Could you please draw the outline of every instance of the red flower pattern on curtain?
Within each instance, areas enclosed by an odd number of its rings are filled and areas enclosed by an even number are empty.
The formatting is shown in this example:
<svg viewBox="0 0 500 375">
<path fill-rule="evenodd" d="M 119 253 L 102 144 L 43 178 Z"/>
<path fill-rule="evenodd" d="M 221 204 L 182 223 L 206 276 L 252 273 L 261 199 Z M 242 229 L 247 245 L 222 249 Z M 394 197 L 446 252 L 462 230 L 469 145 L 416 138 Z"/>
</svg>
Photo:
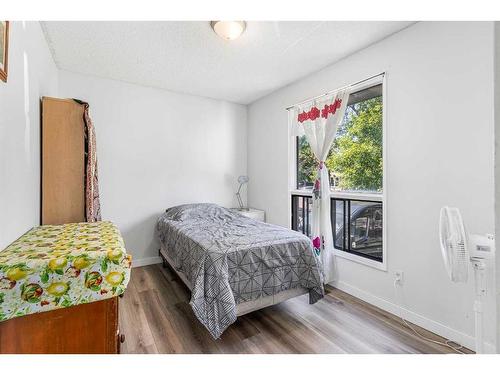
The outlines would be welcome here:
<svg viewBox="0 0 500 375">
<path fill-rule="evenodd" d="M 317 107 L 313 106 L 308 112 L 303 111 L 303 112 L 298 114 L 298 121 L 301 123 L 305 121 L 309 120 L 313 121 L 320 117 L 327 119 L 330 114 L 335 114 L 337 110 L 341 107 L 342 99 L 336 99 L 333 103 L 329 105 L 325 104 L 324 108 L 320 111 Z"/>
</svg>

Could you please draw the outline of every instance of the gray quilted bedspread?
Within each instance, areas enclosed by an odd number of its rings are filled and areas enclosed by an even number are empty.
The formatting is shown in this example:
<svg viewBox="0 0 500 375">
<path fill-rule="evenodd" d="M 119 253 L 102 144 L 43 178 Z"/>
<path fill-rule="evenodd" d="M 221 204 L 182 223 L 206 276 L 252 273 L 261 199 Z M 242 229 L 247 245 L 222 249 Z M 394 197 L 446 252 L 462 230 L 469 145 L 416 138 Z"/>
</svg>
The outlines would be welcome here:
<svg viewBox="0 0 500 375">
<path fill-rule="evenodd" d="M 191 306 L 198 319 L 209 331 L 214 338 L 220 337 L 224 330 L 236 320 L 236 305 L 243 302 L 252 301 L 290 289 L 301 287 L 309 289 L 309 302 L 314 303 L 323 297 L 324 293 L 322 275 L 320 269 L 320 261 L 313 251 L 311 240 L 300 233 L 278 226 L 264 223 L 243 216 L 234 211 L 212 204 L 190 204 L 170 208 L 158 219 L 157 232 L 162 245 L 173 262 L 176 269 L 183 272 L 192 285 Z"/>
</svg>

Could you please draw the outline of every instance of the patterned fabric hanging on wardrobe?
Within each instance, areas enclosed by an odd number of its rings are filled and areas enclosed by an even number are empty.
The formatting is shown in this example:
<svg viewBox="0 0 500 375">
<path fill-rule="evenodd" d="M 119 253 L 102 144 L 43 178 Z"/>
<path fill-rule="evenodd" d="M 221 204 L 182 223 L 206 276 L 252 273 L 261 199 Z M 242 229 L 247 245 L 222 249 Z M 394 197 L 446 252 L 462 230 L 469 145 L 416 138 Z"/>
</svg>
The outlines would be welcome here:
<svg viewBox="0 0 500 375">
<path fill-rule="evenodd" d="M 96 140 L 95 130 L 89 114 L 89 104 L 79 100 L 73 99 L 84 106 L 85 141 L 85 214 L 87 222 L 95 222 L 101 220 L 101 216 L 98 181 L 97 155 Z"/>
</svg>

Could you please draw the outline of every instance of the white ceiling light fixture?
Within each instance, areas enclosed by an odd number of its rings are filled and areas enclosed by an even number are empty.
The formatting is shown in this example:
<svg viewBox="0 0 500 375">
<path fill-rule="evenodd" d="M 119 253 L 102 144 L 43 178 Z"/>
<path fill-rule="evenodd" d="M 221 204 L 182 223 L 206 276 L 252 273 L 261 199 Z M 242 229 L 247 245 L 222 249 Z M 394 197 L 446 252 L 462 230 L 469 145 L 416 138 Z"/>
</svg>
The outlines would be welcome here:
<svg viewBox="0 0 500 375">
<path fill-rule="evenodd" d="M 246 21 L 211 21 L 210 24 L 215 33 L 222 38 L 226 40 L 232 40 L 236 39 L 241 36 L 241 34 L 245 31 L 246 27 Z"/>
</svg>

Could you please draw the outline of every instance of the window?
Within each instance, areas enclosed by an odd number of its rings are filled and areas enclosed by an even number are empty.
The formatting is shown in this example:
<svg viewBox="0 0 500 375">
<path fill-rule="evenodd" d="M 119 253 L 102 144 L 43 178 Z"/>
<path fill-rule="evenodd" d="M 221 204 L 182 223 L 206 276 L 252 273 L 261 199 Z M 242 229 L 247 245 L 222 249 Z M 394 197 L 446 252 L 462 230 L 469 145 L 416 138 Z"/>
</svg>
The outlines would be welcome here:
<svg viewBox="0 0 500 375">
<path fill-rule="evenodd" d="M 383 215 L 382 202 L 332 198 L 331 213 L 334 247 L 339 250 L 380 262 L 383 260 L 383 249 L 382 245 L 383 235 L 383 224 L 382 219 Z M 350 215 L 345 215 L 347 211 Z"/>
<path fill-rule="evenodd" d="M 336 198 L 332 193 L 331 202 L 331 220 L 334 246 L 336 250 L 366 259 L 380 263 L 383 263 L 383 205 L 382 201 L 373 201 L 357 199 L 343 198 Z M 292 196 L 292 229 L 296 230 L 310 237 L 311 231 L 312 199 L 310 195 L 302 195 L 295 192 Z"/>
<path fill-rule="evenodd" d="M 344 118 L 337 131 L 336 138 L 332 145 L 326 161 L 330 177 L 331 193 L 331 220 L 334 244 L 337 254 L 363 263 L 374 264 L 383 264 L 385 260 L 383 242 L 384 235 L 383 218 L 383 89 L 380 77 L 376 83 L 353 90 L 350 95 Z M 311 189 L 316 178 L 317 162 L 304 135 L 294 138 L 295 146 L 295 178 L 292 195 L 292 228 L 310 236 L 311 210 L 312 206 Z"/>
<path fill-rule="evenodd" d="M 311 238 L 311 226 L 312 204 L 312 197 L 305 195 L 294 194 L 292 197 L 292 229 L 301 232 Z"/>
<path fill-rule="evenodd" d="M 329 171 L 332 189 L 339 191 L 381 192 L 383 183 L 383 166 L 382 162 L 383 152 L 383 118 L 382 83 L 374 86 L 351 93 L 343 120 L 340 126 L 325 163 Z M 311 189 L 316 177 L 317 162 L 304 135 L 296 137 L 297 169 L 296 189 Z"/>
</svg>

